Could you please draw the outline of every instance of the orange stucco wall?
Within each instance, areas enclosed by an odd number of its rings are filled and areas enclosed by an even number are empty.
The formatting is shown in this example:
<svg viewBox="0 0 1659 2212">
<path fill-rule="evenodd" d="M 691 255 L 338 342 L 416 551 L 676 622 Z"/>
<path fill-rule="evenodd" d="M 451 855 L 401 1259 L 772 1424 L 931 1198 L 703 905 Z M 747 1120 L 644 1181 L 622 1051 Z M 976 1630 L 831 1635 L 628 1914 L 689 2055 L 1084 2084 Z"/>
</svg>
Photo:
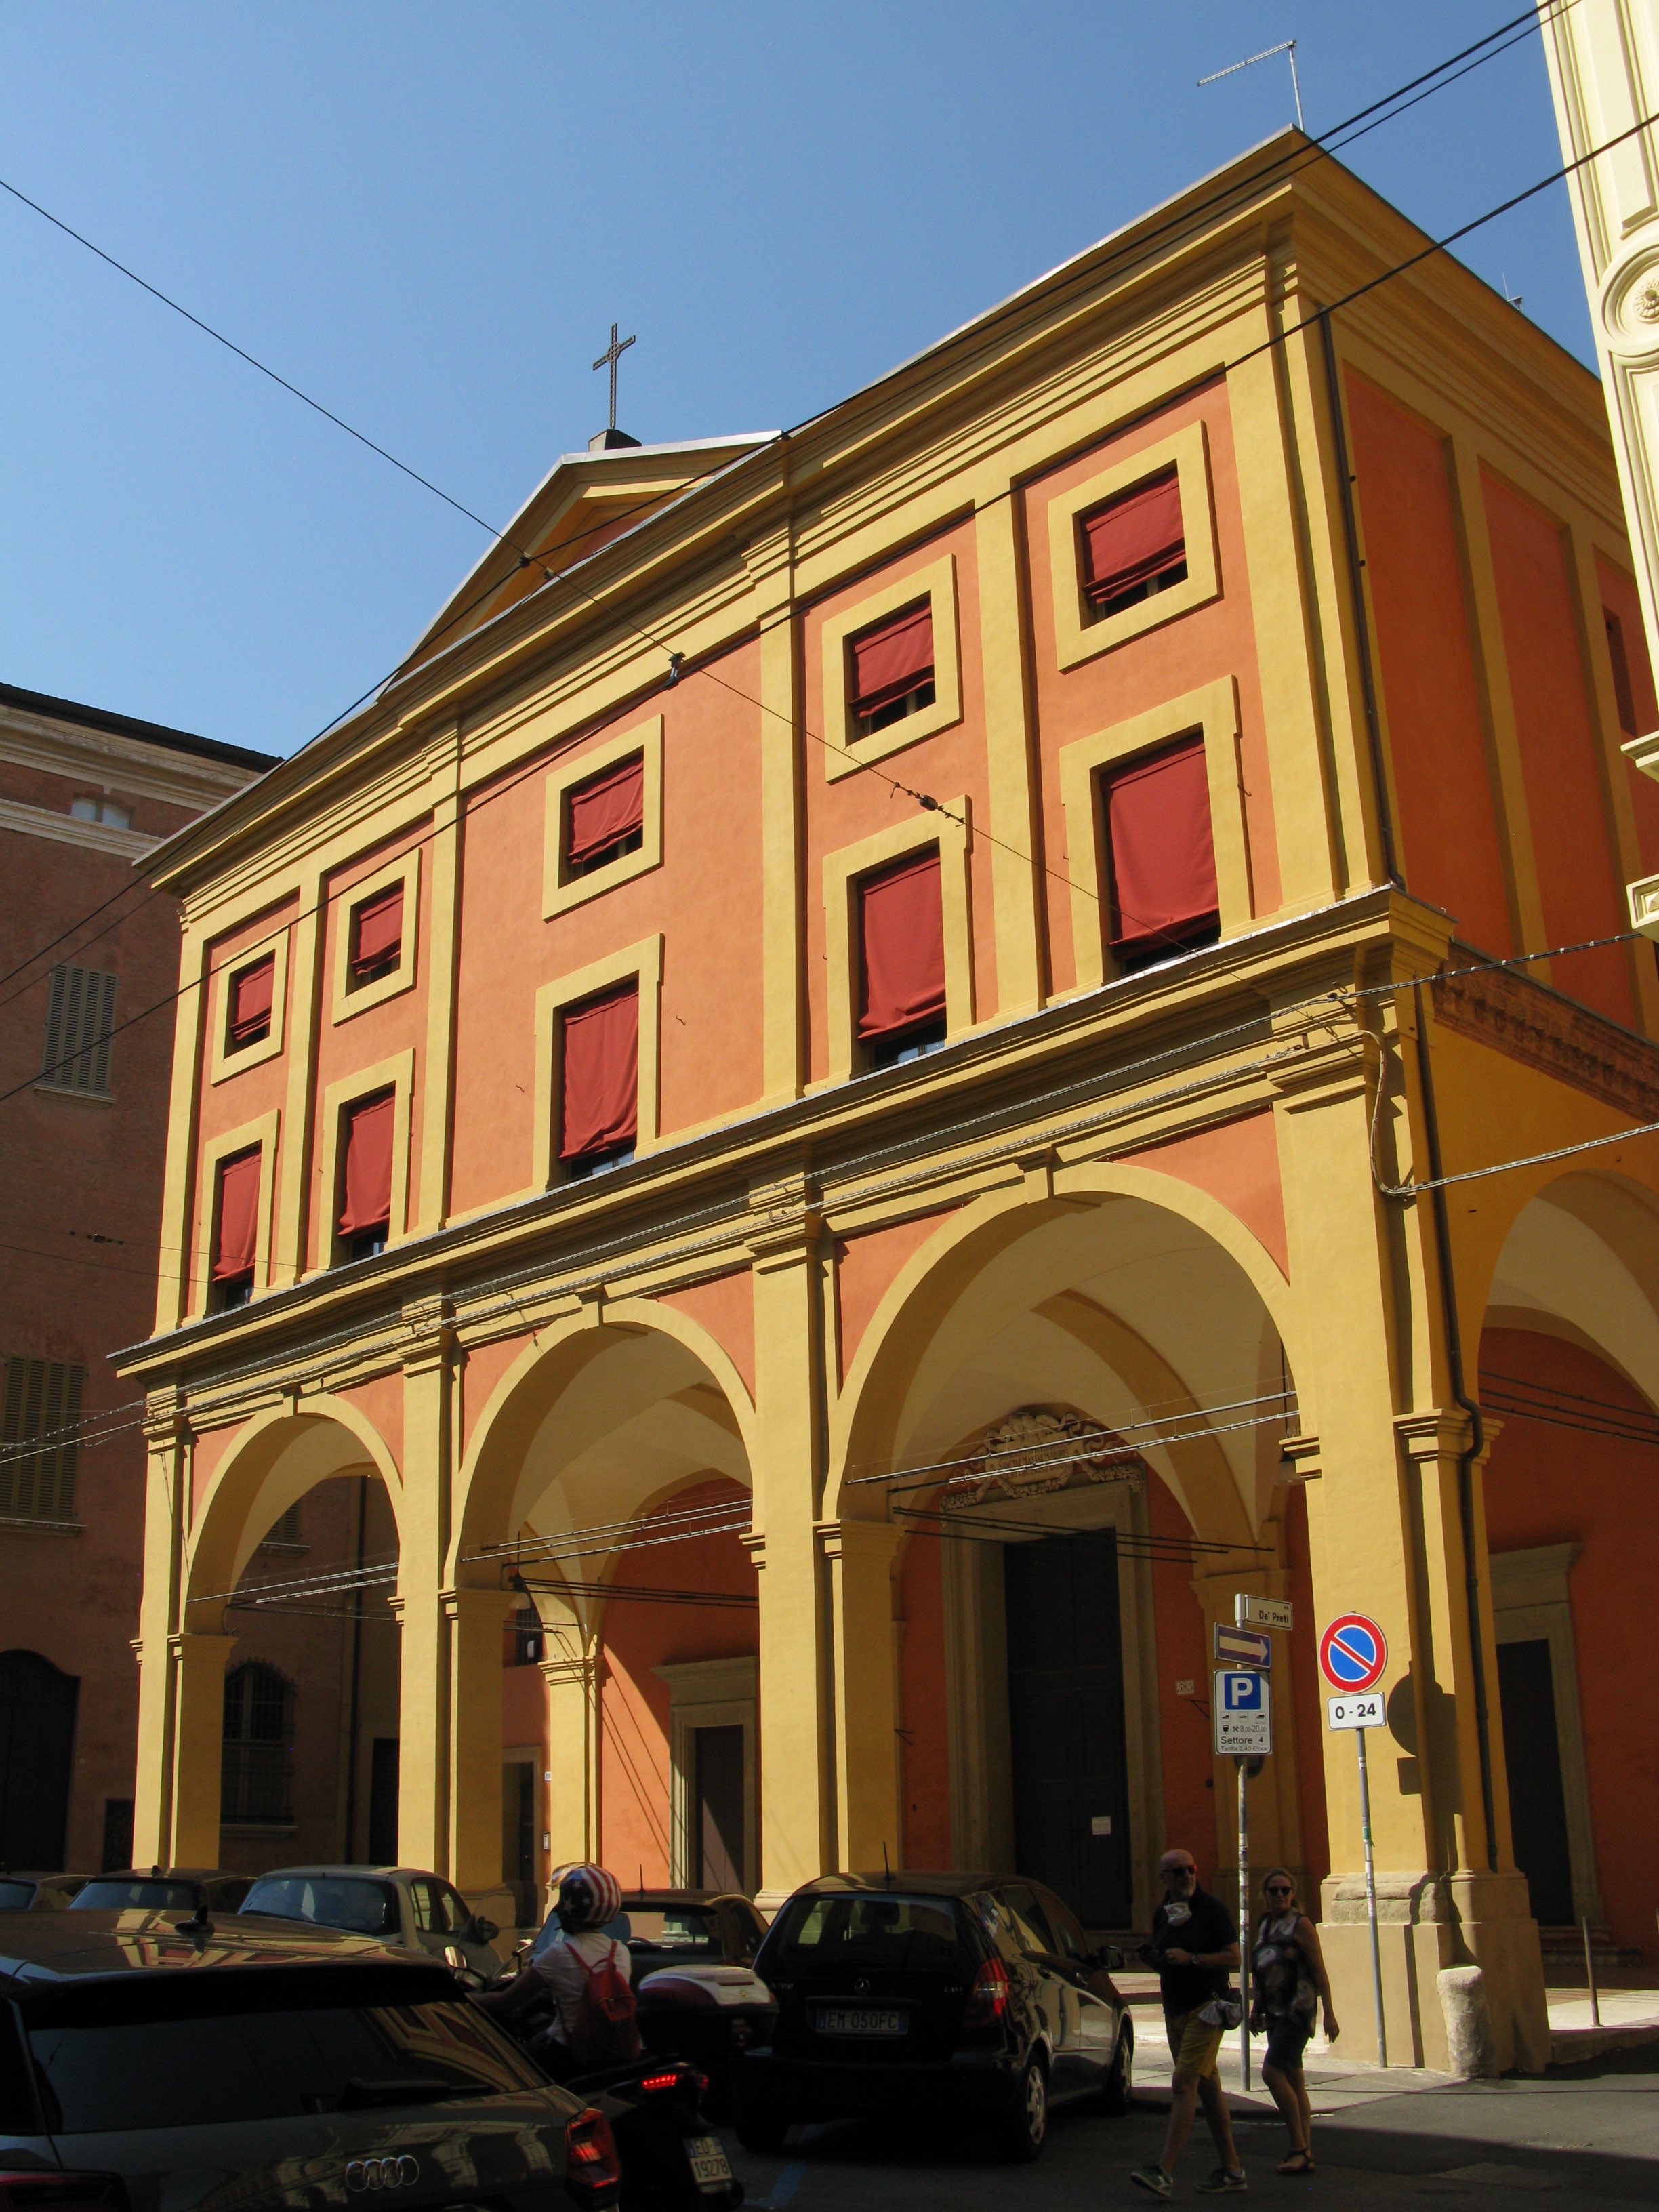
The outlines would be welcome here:
<svg viewBox="0 0 1659 2212">
<path fill-rule="evenodd" d="M 966 523 L 928 539 L 838 590 L 806 611 L 801 628 L 806 731 L 802 768 L 804 802 L 804 904 L 810 1080 L 829 1075 L 826 927 L 823 865 L 824 857 L 907 820 L 926 823 L 916 800 L 892 788 L 892 780 L 945 801 L 967 797 L 974 822 L 986 826 L 988 799 L 982 677 L 978 647 L 979 596 L 973 526 Z M 949 556 L 954 556 L 961 655 L 961 719 L 954 726 L 872 763 L 869 773 L 848 775 L 831 783 L 825 775 L 823 633 L 826 623 L 869 597 Z M 975 1011 L 982 1019 L 998 1006 L 991 908 L 989 847 L 976 836 L 970 857 Z"/>
<path fill-rule="evenodd" d="M 1091 855 L 1069 854 L 1057 763 L 1059 749 L 1218 679 L 1237 678 L 1242 720 L 1240 753 L 1254 910 L 1270 915 L 1279 906 L 1279 872 L 1230 410 L 1225 386 L 1218 381 L 1103 441 L 1029 486 L 1023 494 L 1024 522 L 1030 557 L 1031 632 L 1046 867 L 1043 885 L 1054 986 L 1062 991 L 1075 984 L 1070 901 L 1073 878 L 1091 890 Z M 1220 596 L 1208 605 L 1143 633 L 1067 672 L 1058 668 L 1049 564 L 1048 506 L 1054 498 L 1198 420 L 1206 426 L 1218 549 Z"/>
<path fill-rule="evenodd" d="M 1650 1432 L 1654 1416 L 1639 1395 L 1602 1363 L 1571 1344 L 1528 1332 L 1498 1328 L 1486 1332 L 1480 1345 L 1483 1391 L 1510 1376 L 1556 1396 L 1565 1426 L 1506 1413 L 1484 1474 L 1487 1546 L 1493 1553 L 1574 1541 L 1583 1548 L 1568 1577 L 1595 1863 L 1606 1919 L 1616 1941 L 1656 1958 L 1655 1899 L 1659 1897 L 1659 1676 L 1650 1654 L 1652 1593 L 1659 1585 L 1659 1522 L 1653 1511 L 1656 1446 L 1595 1431 L 1624 1414 Z"/>
<path fill-rule="evenodd" d="M 1288 1279 L 1289 1261 L 1275 1120 L 1269 1110 L 1184 1138 L 1122 1156 L 1126 1163 L 1144 1166 L 1186 1182 L 1219 1200 L 1252 1231 Z"/>
<path fill-rule="evenodd" d="M 1206 1879 L 1216 1872 L 1217 1831 L 1207 1688 L 1210 1668 L 1203 1613 L 1193 1590 L 1190 1559 L 1175 1553 L 1153 1559 L 1152 1565 L 1156 1651 L 1156 1709 L 1162 1752 L 1164 1825 L 1159 1850 L 1182 1848 L 1191 1850 Z M 1194 1533 L 1179 1504 L 1164 1483 L 1155 1477 L 1148 1484 L 1149 1521 L 1153 1537 L 1184 1543 Z M 1194 1683 L 1194 1698 L 1178 1696 L 1175 1685 L 1183 1680 Z"/>
<path fill-rule="evenodd" d="M 412 1224 L 420 1213 L 419 1172 L 423 1114 L 423 1087 L 419 1073 L 426 1032 L 431 917 L 431 874 L 428 823 L 422 821 L 326 878 L 317 1066 L 318 1126 L 312 1164 L 312 1203 L 308 1208 L 307 1267 L 331 1264 L 338 1192 L 323 1190 L 321 1178 L 325 1133 L 321 1124 L 321 1104 L 330 1085 L 412 1048 L 417 1057 L 410 1103 L 408 1222 Z M 342 939 L 349 930 L 355 887 L 418 846 L 422 848 L 416 911 L 405 907 L 403 921 L 404 959 L 413 951 L 413 980 L 409 988 L 337 1021 L 334 1017 L 334 981 Z"/>
<path fill-rule="evenodd" d="M 638 703 L 549 753 L 566 760 L 661 713 L 664 723 L 662 865 L 552 917 L 542 919 L 544 777 L 523 763 L 472 796 L 466 809 L 459 952 L 453 1212 L 462 1214 L 528 1188 L 532 1176 L 535 1070 L 534 1004 L 537 989 L 659 932 L 664 936 L 660 1029 L 659 1125 L 665 1136 L 743 1111 L 761 1096 L 761 878 L 758 647 L 737 647 L 659 697 Z"/>
<path fill-rule="evenodd" d="M 1558 945 L 1616 933 L 1628 926 L 1605 796 L 1599 741 L 1593 726 L 1565 544 L 1559 524 L 1501 479 L 1483 471 L 1482 483 L 1547 942 Z M 1623 1023 L 1634 1024 L 1636 1014 L 1627 956 L 1620 946 L 1565 957 L 1551 963 L 1554 985 Z"/>
<path fill-rule="evenodd" d="M 1603 610 L 1618 617 L 1630 679 L 1636 727 L 1620 731 L 1620 738 L 1649 734 L 1659 726 L 1659 714 L 1638 596 L 1632 578 L 1600 556 L 1595 564 Z M 1644 875 L 1659 872 L 1659 784 L 1626 764 L 1623 771 L 1635 821 L 1641 870 Z"/>
<path fill-rule="evenodd" d="M 678 1310 L 706 1331 L 732 1359 L 752 1398 L 755 1386 L 754 1301 L 752 1278 L 748 1271 L 740 1269 L 708 1281 L 660 1294 L 660 1302 Z"/>
<path fill-rule="evenodd" d="M 900 1564 L 898 1613 L 902 1621 L 901 1668 L 902 1733 L 900 1741 L 904 1863 L 914 1869 L 950 1869 L 952 1865 L 945 1651 L 942 1561 L 943 1539 L 920 1531 L 910 1535 Z"/>
<path fill-rule="evenodd" d="M 754 1654 L 759 1646 L 757 1610 L 630 1600 L 623 1592 L 657 1588 L 757 1598 L 757 1574 L 736 1536 L 724 1535 L 622 1554 L 605 1613 L 600 1743 L 601 1855 L 624 1881 L 666 1882 L 670 1869 L 670 1691 L 652 1670 L 662 1665 Z M 744 1498 L 736 1485 L 717 1480 L 677 1493 L 665 1510 Z"/>
<path fill-rule="evenodd" d="M 933 1233 L 945 1215 L 936 1212 L 878 1230 L 837 1240 L 835 1249 L 840 1378 L 843 1384 L 875 1310 L 902 1268 Z"/>
<path fill-rule="evenodd" d="M 1371 607 L 1390 751 L 1401 860 L 1411 890 L 1452 914 L 1465 940 L 1493 953 L 1513 951 L 1510 911 L 1469 623 L 1463 562 L 1445 441 L 1361 378 L 1349 374 L 1346 385 Z"/>
</svg>

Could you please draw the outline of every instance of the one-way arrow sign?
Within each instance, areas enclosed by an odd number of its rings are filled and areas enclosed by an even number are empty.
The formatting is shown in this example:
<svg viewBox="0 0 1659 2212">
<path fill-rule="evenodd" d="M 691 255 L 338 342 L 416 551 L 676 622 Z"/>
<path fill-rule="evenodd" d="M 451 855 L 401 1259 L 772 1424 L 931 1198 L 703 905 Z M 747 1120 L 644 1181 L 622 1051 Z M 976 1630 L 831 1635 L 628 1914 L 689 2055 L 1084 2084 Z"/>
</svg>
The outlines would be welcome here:
<svg viewBox="0 0 1659 2212">
<path fill-rule="evenodd" d="M 1249 1667 L 1266 1670 L 1272 1667 L 1272 1638 L 1265 1632 L 1218 1622 L 1214 1624 L 1214 1659 L 1218 1667 Z"/>
</svg>

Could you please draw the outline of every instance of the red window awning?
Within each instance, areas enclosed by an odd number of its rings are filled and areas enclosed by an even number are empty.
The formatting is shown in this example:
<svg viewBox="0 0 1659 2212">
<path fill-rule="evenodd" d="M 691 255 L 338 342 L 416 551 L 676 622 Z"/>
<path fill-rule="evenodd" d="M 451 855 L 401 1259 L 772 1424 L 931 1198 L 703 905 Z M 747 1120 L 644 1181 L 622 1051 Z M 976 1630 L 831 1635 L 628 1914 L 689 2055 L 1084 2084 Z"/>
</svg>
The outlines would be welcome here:
<svg viewBox="0 0 1659 2212">
<path fill-rule="evenodd" d="M 220 1167 L 217 1212 L 210 1279 L 216 1282 L 235 1281 L 252 1274 L 255 1265 L 262 1157 L 258 1148 L 223 1162 Z"/>
<path fill-rule="evenodd" d="M 363 981 L 396 962 L 400 953 L 403 927 L 404 888 L 400 882 L 368 900 L 356 910 L 353 923 L 354 940 L 351 962 L 354 980 Z"/>
<path fill-rule="evenodd" d="M 934 664 L 931 599 L 897 616 L 851 641 L 852 710 L 855 715 L 868 716 L 933 679 Z"/>
<path fill-rule="evenodd" d="M 568 793 L 568 821 L 566 858 L 567 865 L 576 867 L 644 829 L 644 762 L 637 754 Z"/>
<path fill-rule="evenodd" d="M 940 859 L 936 848 L 863 881 L 860 887 L 862 992 L 857 1035 L 863 1039 L 888 1036 L 943 1017 L 946 1009 Z"/>
<path fill-rule="evenodd" d="M 1093 604 L 1099 605 L 1184 564 L 1186 556 L 1178 477 L 1173 471 L 1118 497 L 1083 520 L 1085 594 Z"/>
<path fill-rule="evenodd" d="M 345 1113 L 340 1185 L 339 1231 L 349 1237 L 389 1225 L 392 1190 L 395 1093 L 390 1090 L 352 1107 Z"/>
<path fill-rule="evenodd" d="M 561 1159 L 574 1160 L 633 1143 L 637 1134 L 639 996 L 636 984 L 568 1007 L 562 1016 Z"/>
<path fill-rule="evenodd" d="M 1112 886 L 1112 942 L 1128 950 L 1164 939 L 1174 945 L 1217 916 L 1218 898 L 1203 738 L 1200 737 L 1124 768 L 1108 779 L 1105 799 Z"/>
<path fill-rule="evenodd" d="M 270 1034 L 273 1000 L 275 961 L 273 954 L 232 975 L 229 1032 L 231 1044 L 240 1046 L 258 1041 Z"/>
</svg>

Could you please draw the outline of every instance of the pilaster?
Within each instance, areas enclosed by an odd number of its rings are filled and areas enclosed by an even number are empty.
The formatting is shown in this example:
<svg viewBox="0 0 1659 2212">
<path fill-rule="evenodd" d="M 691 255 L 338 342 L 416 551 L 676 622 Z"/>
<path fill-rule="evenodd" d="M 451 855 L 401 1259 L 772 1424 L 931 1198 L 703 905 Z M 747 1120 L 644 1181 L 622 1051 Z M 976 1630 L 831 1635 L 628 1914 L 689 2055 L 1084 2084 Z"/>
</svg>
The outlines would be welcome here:
<svg viewBox="0 0 1659 2212">
<path fill-rule="evenodd" d="M 793 534 L 788 522 L 746 551 L 759 647 L 763 905 L 763 1105 L 775 1105 L 798 1097 L 804 1076 L 805 1016 L 802 974 L 803 927 L 801 846 L 802 708 L 793 594 Z"/>
<path fill-rule="evenodd" d="M 174 1389 L 152 1393 L 143 1418 L 147 1452 L 143 1565 L 138 1636 L 132 1645 L 140 1668 L 133 1845 L 135 1864 L 171 1863 L 176 1713 L 174 1664 L 170 1644 L 178 1618 L 191 1442 L 182 1395 Z"/>
<path fill-rule="evenodd" d="M 276 1220 L 268 1280 L 272 1288 L 296 1281 L 304 1272 L 309 1221 L 310 1171 L 315 1111 L 317 1060 L 322 980 L 321 941 L 323 933 L 322 879 L 313 870 L 300 884 L 296 915 L 290 927 L 289 983 L 290 1006 L 286 1058 L 288 1073 Z"/>
<path fill-rule="evenodd" d="M 902 1714 L 894 1575 L 904 1530 L 890 1522 L 844 1520 L 820 1524 L 817 1537 L 828 1573 L 836 1707 L 836 1864 L 848 1870 L 869 1871 L 903 1863 L 904 1842 L 898 1730 Z"/>
<path fill-rule="evenodd" d="M 398 1516 L 400 1551 L 398 1595 L 390 1602 L 400 1625 L 398 1854 L 403 1862 L 451 1874 L 452 1614 L 446 1607 L 451 1474 L 453 1336 L 450 1310 L 441 1297 L 414 1301 L 404 1308 L 403 1495 Z M 493 1722 L 493 1748 L 499 1794 L 500 1703 Z"/>
<path fill-rule="evenodd" d="M 1006 481 L 981 490 L 975 519 L 981 672 L 983 691 L 991 840 L 989 846 L 996 968 L 995 1012 L 1000 1020 L 1035 1011 L 1044 1000 L 1046 964 L 1042 938 L 1041 839 L 1032 744 L 1024 568 L 1018 503 Z"/>
<path fill-rule="evenodd" d="M 173 1801 L 169 1848 L 159 1863 L 176 1866 L 210 1868 L 220 1864 L 221 1795 L 226 1666 L 239 1638 L 228 1634 L 181 1632 L 168 1638 L 167 1649 L 173 1675 Z"/>
<path fill-rule="evenodd" d="M 434 802 L 428 862 L 428 926 L 426 949 L 426 1034 L 422 1058 L 422 1146 L 416 1205 L 411 1210 L 413 1235 L 441 1229 L 447 1217 L 453 1126 L 457 973 L 462 862 L 460 833 L 459 727 L 458 721 L 444 732 L 437 769 L 447 787 Z"/>
</svg>

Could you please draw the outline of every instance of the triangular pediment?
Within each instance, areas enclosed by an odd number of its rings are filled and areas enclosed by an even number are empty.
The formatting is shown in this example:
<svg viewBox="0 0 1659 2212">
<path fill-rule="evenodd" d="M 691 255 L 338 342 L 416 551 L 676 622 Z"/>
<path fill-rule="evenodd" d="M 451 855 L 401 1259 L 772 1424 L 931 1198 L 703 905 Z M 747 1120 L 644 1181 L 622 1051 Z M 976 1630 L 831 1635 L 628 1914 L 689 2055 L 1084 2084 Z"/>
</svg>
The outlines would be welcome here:
<svg viewBox="0 0 1659 2212">
<path fill-rule="evenodd" d="M 450 598 L 412 649 L 405 667 L 448 647 L 544 585 L 546 568 L 562 569 L 587 559 L 702 480 L 740 459 L 773 434 L 762 433 L 657 446 L 625 447 L 562 456 L 502 535 Z"/>
</svg>

